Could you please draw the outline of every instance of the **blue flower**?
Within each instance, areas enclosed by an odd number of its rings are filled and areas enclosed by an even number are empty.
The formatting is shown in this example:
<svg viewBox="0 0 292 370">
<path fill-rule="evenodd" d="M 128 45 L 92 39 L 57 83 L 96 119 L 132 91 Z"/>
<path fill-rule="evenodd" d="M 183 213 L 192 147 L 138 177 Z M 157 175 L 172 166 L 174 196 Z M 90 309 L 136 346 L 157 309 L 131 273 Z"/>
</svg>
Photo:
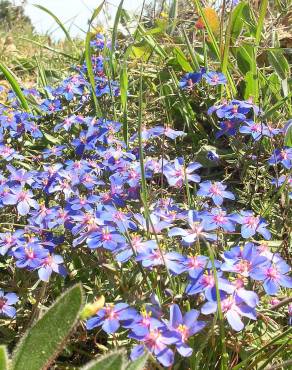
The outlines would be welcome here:
<svg viewBox="0 0 292 370">
<path fill-rule="evenodd" d="M 48 282 L 53 271 L 60 275 L 64 277 L 68 274 L 64 266 L 62 265 L 64 261 L 62 256 L 53 254 L 52 255 L 48 255 L 42 262 L 42 264 L 38 271 L 39 278 L 43 281 Z"/>
<path fill-rule="evenodd" d="M 256 320 L 257 318 L 255 309 L 255 305 L 249 306 L 245 299 L 236 294 L 229 295 L 221 291 L 221 309 L 228 322 L 232 328 L 236 331 L 240 331 L 244 328 L 244 324 L 241 317 L 248 317 L 249 319 Z M 202 306 L 201 311 L 203 314 L 208 315 L 216 312 L 218 307 L 218 303 L 216 299 L 216 295 L 212 296 L 214 297 L 209 297 L 207 302 Z"/>
<path fill-rule="evenodd" d="M 198 72 L 193 72 L 185 74 L 181 79 L 179 83 L 179 86 L 180 88 L 189 90 L 193 89 L 194 85 L 195 84 L 199 83 L 202 79 L 202 77 L 206 70 L 203 68 Z"/>
<path fill-rule="evenodd" d="M 14 318 L 16 314 L 16 310 L 13 306 L 14 304 L 18 302 L 18 296 L 14 293 L 4 293 L 3 290 L 0 290 L 0 314 L 7 316 L 11 318 Z"/>
<path fill-rule="evenodd" d="M 108 304 L 103 308 L 99 310 L 95 316 L 86 321 L 86 328 L 91 331 L 93 328 L 101 326 L 104 331 L 108 334 L 112 334 L 116 332 L 120 327 L 121 323 L 126 322 L 135 318 L 138 312 L 134 309 L 129 307 L 129 305 L 125 303 L 117 303 L 116 305 L 112 304 Z"/>
<path fill-rule="evenodd" d="M 50 255 L 49 254 L 48 250 L 36 244 L 30 243 L 29 245 L 25 246 L 18 247 L 13 253 L 14 257 L 17 259 L 16 264 L 17 267 L 22 268 L 27 268 L 31 270 L 34 270 L 38 268 L 45 263 L 46 258 Z"/>
<path fill-rule="evenodd" d="M 262 268 L 257 270 L 252 276 L 254 280 L 258 280 L 263 281 L 263 286 L 266 293 L 270 295 L 276 295 L 278 292 L 281 286 L 291 289 L 292 287 L 292 278 L 286 274 L 289 274 L 290 268 L 289 266 L 281 257 L 275 256 L 269 264 L 264 265 Z"/>
<path fill-rule="evenodd" d="M 177 227 L 172 228 L 168 233 L 169 237 L 178 236 L 182 236 L 182 238 L 183 244 L 188 246 L 195 242 L 197 240 L 201 238 L 204 238 L 211 241 L 215 241 L 218 237 L 214 234 L 211 234 L 205 231 L 204 228 L 204 223 L 202 222 L 202 218 L 200 214 L 196 211 L 189 211 L 188 214 L 188 224 L 190 228 L 188 229 L 181 228 Z"/>
<path fill-rule="evenodd" d="M 221 228 L 225 231 L 228 232 L 234 232 L 235 230 L 235 222 L 232 217 L 232 215 L 228 215 L 226 211 L 220 208 L 212 208 L 210 212 L 208 211 L 204 211 L 200 213 L 200 215 L 203 221 L 204 228 L 206 231 L 213 230 Z"/>
<path fill-rule="evenodd" d="M 202 167 L 201 163 L 194 162 L 186 166 L 185 166 L 183 158 L 176 158 L 173 163 L 167 163 L 163 168 L 163 172 L 170 186 L 172 186 L 180 188 L 186 182 L 196 182 L 196 183 L 200 182 L 200 176 L 194 173 L 194 171 Z"/>
<path fill-rule="evenodd" d="M 36 200 L 33 199 L 33 194 L 30 190 L 26 190 L 24 189 L 20 186 L 9 189 L 11 192 L 4 195 L 2 199 L 3 204 L 8 205 L 16 205 L 19 215 L 24 216 L 28 214 L 30 210 L 31 207 L 35 209 L 37 209 L 39 206 Z"/>
<path fill-rule="evenodd" d="M 216 72 L 211 71 L 204 73 L 203 76 L 208 84 L 213 86 L 221 84 L 226 84 L 227 82 L 227 80 L 224 74 L 220 72 Z"/>
<path fill-rule="evenodd" d="M 272 136 L 272 133 L 268 127 L 262 123 L 256 123 L 251 120 L 246 120 L 239 129 L 239 132 L 244 134 L 248 134 L 252 136 L 255 141 L 256 141 L 260 140 L 263 136 L 270 137 Z"/>
<path fill-rule="evenodd" d="M 292 148 L 286 147 L 285 147 L 281 149 L 276 149 L 268 161 L 269 164 L 272 165 L 276 165 L 280 163 L 285 167 L 285 168 L 290 169 L 292 168 Z"/>
<path fill-rule="evenodd" d="M 179 307 L 176 303 L 170 306 L 170 319 L 168 324 L 168 328 L 172 331 L 177 332 L 180 336 L 180 341 L 175 344 L 178 351 L 183 357 L 188 357 L 192 355 L 193 349 L 188 346 L 187 342 L 189 338 L 200 331 L 206 326 L 205 322 L 197 320 L 200 312 L 194 309 L 190 310 L 183 316 Z"/>
<path fill-rule="evenodd" d="M 217 206 L 221 206 L 223 202 L 224 198 L 234 200 L 235 198 L 234 194 L 230 192 L 225 190 L 227 186 L 220 182 L 217 182 L 205 181 L 199 184 L 200 188 L 197 192 L 197 195 L 200 196 L 206 197 L 210 197 Z"/>
<path fill-rule="evenodd" d="M 268 240 L 272 237 L 270 231 L 265 227 L 269 225 L 264 221 L 266 220 L 259 216 L 255 216 L 253 212 L 248 210 L 249 211 L 242 211 L 238 214 L 236 214 L 232 215 L 232 219 L 238 223 L 242 225 L 241 228 L 241 234 L 243 238 L 249 238 L 253 236 L 257 233 L 261 234 L 264 238 Z"/>
<path fill-rule="evenodd" d="M 168 330 L 166 326 L 162 327 L 156 327 L 156 324 L 151 323 L 148 331 L 144 334 L 138 335 L 133 332 L 129 334 L 129 337 L 143 343 L 134 347 L 131 352 L 130 356 L 131 360 L 135 360 L 144 354 L 146 349 L 153 354 L 157 359 L 163 366 L 168 367 L 172 365 L 174 361 L 174 355 L 173 351 L 168 346 L 176 343 L 180 341 L 180 335 L 176 331 L 172 331 Z"/>
</svg>

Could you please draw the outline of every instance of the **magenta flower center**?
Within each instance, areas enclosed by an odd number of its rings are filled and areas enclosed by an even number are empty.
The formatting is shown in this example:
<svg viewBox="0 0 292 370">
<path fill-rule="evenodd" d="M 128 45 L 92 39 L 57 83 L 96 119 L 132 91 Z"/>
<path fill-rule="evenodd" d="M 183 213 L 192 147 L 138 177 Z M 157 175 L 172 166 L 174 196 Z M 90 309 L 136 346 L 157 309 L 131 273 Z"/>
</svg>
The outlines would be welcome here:
<svg viewBox="0 0 292 370">
<path fill-rule="evenodd" d="M 215 195 L 220 195 L 221 193 L 221 188 L 220 190 L 217 184 L 213 184 L 210 188 L 210 193 L 211 193 Z"/>
<path fill-rule="evenodd" d="M 118 313 L 113 310 L 115 309 L 111 306 L 107 306 L 105 309 L 106 311 L 106 315 L 108 319 L 117 319 L 118 317 Z"/>
<path fill-rule="evenodd" d="M 0 297 L 0 310 L 2 310 L 2 309 L 5 305 L 7 301 L 4 297 Z"/>
<path fill-rule="evenodd" d="M 221 307 L 223 312 L 225 312 L 231 309 L 234 303 L 234 301 L 232 297 L 229 297 L 221 301 Z"/>
<path fill-rule="evenodd" d="M 249 274 L 247 273 L 250 271 L 251 267 L 251 263 L 249 261 L 245 260 L 241 260 L 235 267 L 236 271 L 237 272 L 243 275 Z"/>
<path fill-rule="evenodd" d="M 261 127 L 258 125 L 255 124 L 251 126 L 251 130 L 255 132 L 260 132 L 261 131 Z"/>
<path fill-rule="evenodd" d="M 25 250 L 27 251 L 25 252 L 28 259 L 34 259 L 35 257 L 34 251 L 30 248 Z"/>
<path fill-rule="evenodd" d="M 213 287 L 215 284 L 215 280 L 213 276 L 211 275 L 204 275 L 202 278 L 201 283 L 206 287 Z"/>
<path fill-rule="evenodd" d="M 219 76 L 216 74 L 214 74 L 211 79 L 213 81 L 211 82 L 217 83 L 219 80 Z"/>
<path fill-rule="evenodd" d="M 24 191 L 20 192 L 20 193 L 18 197 L 18 200 L 21 201 L 23 201 L 27 199 L 28 198 L 28 194 Z"/>
<path fill-rule="evenodd" d="M 110 241 L 112 238 L 111 234 L 109 232 L 105 231 L 103 231 L 102 240 L 105 241 Z"/>
<path fill-rule="evenodd" d="M 256 228 L 259 222 L 259 218 L 254 216 L 249 216 L 247 217 L 246 218 L 246 224 L 251 227 L 254 228 Z"/>
<path fill-rule="evenodd" d="M 222 213 L 220 213 L 216 215 L 213 217 L 213 220 L 217 223 L 224 223 L 225 221 L 225 215 Z"/>
<path fill-rule="evenodd" d="M 196 268 L 203 267 L 203 263 L 199 261 L 197 257 L 190 257 L 190 262 L 189 260 L 188 266 L 191 268 Z"/>
<path fill-rule="evenodd" d="M 288 159 L 288 155 L 286 151 L 284 150 L 283 149 L 280 153 L 280 155 L 281 159 L 285 160 Z"/>
<path fill-rule="evenodd" d="M 279 273 L 278 273 L 277 269 L 273 268 L 275 267 L 271 267 L 267 269 L 266 273 L 267 277 L 273 279 L 277 279 L 279 277 Z"/>
</svg>

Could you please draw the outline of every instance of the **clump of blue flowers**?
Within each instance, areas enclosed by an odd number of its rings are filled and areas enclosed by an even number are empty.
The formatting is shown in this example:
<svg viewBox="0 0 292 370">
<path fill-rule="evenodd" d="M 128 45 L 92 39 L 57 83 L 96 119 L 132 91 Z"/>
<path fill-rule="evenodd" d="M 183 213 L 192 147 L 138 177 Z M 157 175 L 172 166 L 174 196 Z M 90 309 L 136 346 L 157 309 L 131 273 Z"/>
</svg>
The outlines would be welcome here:
<svg viewBox="0 0 292 370">
<path fill-rule="evenodd" d="M 273 223 L 250 204 L 243 203 L 239 188 L 225 179 L 215 178 L 195 156 L 185 156 L 168 149 L 176 142 L 184 142 L 188 133 L 160 123 L 150 127 L 144 126 L 138 134 L 134 129 L 127 144 L 124 139 L 122 123 L 103 117 L 96 117 L 90 108 L 91 100 L 91 86 L 87 78 L 86 63 L 74 67 L 73 73 L 56 86 L 46 88 L 46 96 L 34 90 L 26 93 L 35 95 L 39 114 L 23 112 L 14 94 L 9 94 L 8 103 L 0 105 L 0 208 L 2 216 L 9 214 L 9 223 L 4 222 L 0 235 L 0 254 L 7 265 L 43 282 L 70 279 L 80 270 L 93 269 L 97 275 L 107 268 L 119 275 L 137 268 L 143 279 L 138 289 L 146 287 L 139 298 L 125 299 L 119 294 L 86 321 L 87 330 L 103 330 L 110 339 L 121 333 L 132 345 L 130 358 L 134 360 L 148 351 L 165 367 L 173 366 L 175 356 L 190 357 L 193 350 L 189 342 L 190 338 L 208 329 L 218 311 L 219 304 L 228 328 L 235 332 L 243 330 L 247 323 L 258 320 L 257 310 L 264 302 L 265 295 L 276 296 L 292 286 L 289 265 L 276 249 L 270 248 L 268 242 L 276 234 Z M 205 112 L 217 125 L 215 136 L 219 141 L 229 137 L 256 143 L 266 140 L 271 143 L 284 132 L 261 120 L 261 110 L 253 101 L 232 99 L 217 102 Z M 104 102 L 120 95 L 119 83 L 107 77 L 104 66 L 106 62 L 102 52 L 108 46 L 104 35 L 99 34 L 91 41 L 93 70 L 96 86 L 95 95 Z M 267 170 L 276 169 L 271 181 L 274 188 L 286 187 L 291 192 L 292 149 L 288 146 L 274 147 L 265 160 Z M 198 72 L 187 73 L 179 82 L 179 87 L 187 92 L 194 91 L 201 84 L 213 89 L 228 82 L 224 73 L 203 69 Z M 12 318 L 16 315 L 17 294 L 0 292 L 0 313 Z M 209 150 L 208 158 L 217 163 L 221 162 L 220 154 Z M 146 182 L 153 194 L 146 199 L 142 193 Z M 156 290 L 160 292 L 160 299 L 152 297 Z M 156 281 L 163 282 L 160 288 Z"/>
</svg>

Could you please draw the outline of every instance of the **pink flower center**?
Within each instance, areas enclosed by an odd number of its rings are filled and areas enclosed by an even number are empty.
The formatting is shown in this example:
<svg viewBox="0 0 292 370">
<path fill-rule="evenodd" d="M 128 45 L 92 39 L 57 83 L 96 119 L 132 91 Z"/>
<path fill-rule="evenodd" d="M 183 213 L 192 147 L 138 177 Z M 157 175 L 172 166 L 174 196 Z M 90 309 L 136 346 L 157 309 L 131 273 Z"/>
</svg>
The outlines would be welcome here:
<svg viewBox="0 0 292 370">
<path fill-rule="evenodd" d="M 219 215 L 215 215 L 213 218 L 213 219 L 215 222 L 221 224 L 219 223 L 224 223 L 225 221 L 225 219 L 224 214 L 217 214 Z"/>
<path fill-rule="evenodd" d="M 281 159 L 286 160 L 288 157 L 288 153 L 284 150 L 283 149 L 280 153 L 280 155 Z"/>
<path fill-rule="evenodd" d="M 246 216 L 246 224 L 251 227 L 253 228 L 257 227 L 257 226 L 259 222 L 259 217 L 252 216 L 248 216 L 247 218 Z"/>
<path fill-rule="evenodd" d="M 202 262 L 199 261 L 197 257 L 190 257 L 190 262 L 189 260 L 188 266 L 191 268 L 197 268 L 202 267 L 204 266 Z"/>
<path fill-rule="evenodd" d="M 0 297 L 0 310 L 2 310 L 2 309 L 5 305 L 7 301 L 4 297 Z"/>
<path fill-rule="evenodd" d="M 273 267 L 271 267 L 267 269 L 266 274 L 267 277 L 273 279 L 277 279 L 279 275 L 278 270 Z"/>
<path fill-rule="evenodd" d="M 221 301 L 221 307 L 223 312 L 225 312 L 231 309 L 234 303 L 234 301 L 232 297 L 229 297 Z"/>
<path fill-rule="evenodd" d="M 107 318 L 112 319 L 117 319 L 118 317 L 118 316 L 117 312 L 114 312 L 114 308 L 112 306 L 108 306 L 104 309 L 106 310 L 106 314 Z"/>
<path fill-rule="evenodd" d="M 34 251 L 30 248 L 31 249 L 27 249 L 26 252 L 25 252 L 28 259 L 34 259 L 35 258 Z"/>
<path fill-rule="evenodd" d="M 217 184 L 213 184 L 210 188 L 210 193 L 211 193 L 215 195 L 219 195 L 221 194 L 221 190 L 219 188 Z"/>
<path fill-rule="evenodd" d="M 213 276 L 211 275 L 204 275 L 202 278 L 201 283 L 206 287 L 213 287 L 215 284 L 215 280 Z"/>
<path fill-rule="evenodd" d="M 255 132 L 260 132 L 261 131 L 261 127 L 258 125 L 255 124 L 251 126 L 251 130 Z"/>
<path fill-rule="evenodd" d="M 24 191 L 22 191 L 19 195 L 18 199 L 19 201 L 23 201 L 27 199 L 28 198 L 28 194 Z"/>
<path fill-rule="evenodd" d="M 219 81 L 219 77 L 216 73 L 215 75 L 213 75 L 211 79 L 213 81 L 211 82 L 217 83 Z"/>
<path fill-rule="evenodd" d="M 104 231 L 102 236 L 102 240 L 105 241 L 110 241 L 112 238 L 111 234 L 106 231 Z"/>
<path fill-rule="evenodd" d="M 245 260 L 241 260 L 235 267 L 236 271 L 237 272 L 243 275 L 248 275 L 249 270 L 250 272 L 251 267 L 251 263 L 249 261 Z"/>
</svg>

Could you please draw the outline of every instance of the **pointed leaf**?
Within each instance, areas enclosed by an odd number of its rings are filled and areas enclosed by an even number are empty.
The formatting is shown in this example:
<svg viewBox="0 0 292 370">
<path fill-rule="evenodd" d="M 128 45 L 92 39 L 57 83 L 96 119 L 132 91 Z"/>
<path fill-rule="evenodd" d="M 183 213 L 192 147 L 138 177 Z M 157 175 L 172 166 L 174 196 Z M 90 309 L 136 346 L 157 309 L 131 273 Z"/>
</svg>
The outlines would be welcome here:
<svg viewBox="0 0 292 370">
<path fill-rule="evenodd" d="M 113 351 L 92 361 L 87 365 L 80 370 L 124 370 L 125 368 L 125 360 L 124 351 Z"/>
<path fill-rule="evenodd" d="M 126 370 L 141 370 L 145 369 L 146 364 L 149 356 L 148 354 L 144 354 L 146 355 L 142 356 L 136 360 L 130 363 L 126 368 Z"/>
<path fill-rule="evenodd" d="M 7 370 L 8 368 L 8 357 L 7 350 L 5 346 L 1 345 L 0 348 L 0 370 Z"/>
<path fill-rule="evenodd" d="M 2 63 L 0 63 L 0 70 L 4 75 L 10 84 L 12 89 L 16 95 L 16 96 L 20 103 L 23 109 L 27 110 L 25 111 L 30 111 L 28 103 L 18 83 L 13 75 L 13 73 Z"/>
<path fill-rule="evenodd" d="M 26 369 L 33 370 L 48 369 L 52 363 L 64 346 L 69 335 L 77 322 L 83 303 L 82 286 L 78 284 L 63 294 L 48 310 L 40 320 L 36 322 L 23 338 L 13 355 L 12 361 L 12 365 L 13 370 L 21 370 Z"/>
<path fill-rule="evenodd" d="M 52 17 L 62 30 L 64 33 L 69 42 L 73 44 L 73 40 L 71 38 L 69 33 L 63 24 L 58 17 L 49 10 L 43 6 L 36 4 L 34 4 L 34 6 L 45 12 Z"/>
<path fill-rule="evenodd" d="M 283 80 L 287 78 L 289 74 L 289 64 L 287 60 L 284 56 L 282 51 L 269 51 L 268 54 L 268 59 L 270 63 L 273 67 L 280 78 L 281 79 Z"/>
</svg>

